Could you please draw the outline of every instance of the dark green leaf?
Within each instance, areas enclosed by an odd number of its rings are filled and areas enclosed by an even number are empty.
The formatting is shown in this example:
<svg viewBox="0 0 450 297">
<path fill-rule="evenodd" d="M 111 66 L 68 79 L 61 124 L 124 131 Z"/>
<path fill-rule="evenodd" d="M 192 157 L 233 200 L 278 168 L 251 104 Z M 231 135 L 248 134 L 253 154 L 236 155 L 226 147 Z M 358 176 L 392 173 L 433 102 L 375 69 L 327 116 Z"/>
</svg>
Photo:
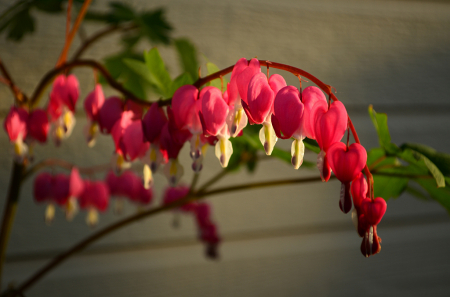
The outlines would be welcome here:
<svg viewBox="0 0 450 297">
<path fill-rule="evenodd" d="M 149 51 L 145 52 L 144 55 L 145 62 L 147 67 L 150 72 L 150 79 L 151 83 L 155 85 L 159 91 L 160 94 L 165 98 L 171 97 L 172 84 L 172 80 L 165 66 L 164 62 L 161 57 L 157 48 L 154 48 Z"/>
<path fill-rule="evenodd" d="M 438 167 L 441 172 L 445 175 L 449 175 L 450 173 L 450 155 L 444 153 L 438 152 L 432 148 L 421 144 L 406 143 L 401 146 L 402 150 L 403 149 L 409 148 L 420 153 L 425 156 Z"/>
<path fill-rule="evenodd" d="M 430 194 L 431 198 L 437 201 L 438 202 L 450 213 L 450 189 L 449 187 L 441 188 L 437 188 L 436 185 L 435 181 L 432 179 L 416 179 L 415 182 L 416 182 L 420 185 Z"/>
<path fill-rule="evenodd" d="M 413 195 L 413 196 L 422 200 L 429 201 L 432 199 L 430 196 L 425 194 L 422 189 L 418 189 L 414 186 L 411 185 L 411 183 L 409 183 L 405 190 L 408 194 Z"/>
<path fill-rule="evenodd" d="M 190 75 L 189 73 L 185 72 L 177 77 L 173 82 L 171 92 L 170 97 L 172 97 L 176 90 L 182 86 L 187 85 L 193 84 L 193 80 Z"/>
<path fill-rule="evenodd" d="M 170 38 L 169 34 L 172 29 L 171 25 L 167 21 L 165 17 L 164 11 L 163 9 L 159 9 L 152 12 L 146 12 L 140 15 L 138 20 L 141 26 L 141 31 L 142 29 L 143 34 L 147 36 L 151 42 L 169 44 L 170 42 Z"/>
<path fill-rule="evenodd" d="M 117 2 L 113 2 L 109 4 L 112 10 L 110 14 L 111 17 L 110 21 L 116 23 L 130 21 L 134 19 L 135 17 L 135 13 L 133 9 L 129 6 L 123 3 Z"/>
<path fill-rule="evenodd" d="M 63 1 L 61 0 L 35 0 L 34 2 L 33 0 L 33 4 L 37 9 L 50 13 L 57 13 L 63 11 Z"/>
<path fill-rule="evenodd" d="M 28 7 L 16 14 L 4 24 L 0 30 L 2 30 L 6 27 L 8 27 L 8 31 L 7 38 L 14 41 L 19 41 L 27 34 L 34 32 L 35 28 L 35 23 L 34 18 L 30 15 Z"/>
<path fill-rule="evenodd" d="M 380 146 L 386 150 L 390 154 L 395 154 L 400 151 L 395 144 L 391 143 L 391 139 L 388 127 L 387 120 L 387 115 L 384 113 L 378 113 L 374 110 L 372 105 L 370 105 L 368 111 L 374 125 L 376 129 L 378 135 Z"/>
<path fill-rule="evenodd" d="M 218 72 L 220 69 L 214 64 L 210 62 L 207 62 L 206 64 L 208 72 L 208 75 Z M 222 88 L 222 83 L 220 78 L 213 80 L 208 84 L 215 87 L 221 90 Z M 225 92 L 227 88 L 227 86 L 228 80 L 224 77 L 222 77 L 223 81 L 223 91 Z"/>
<path fill-rule="evenodd" d="M 198 68 L 199 68 L 197 56 L 197 52 L 195 46 L 187 39 L 185 38 L 175 39 L 175 47 L 176 47 L 181 66 L 184 72 L 188 72 L 194 81 L 198 79 Z"/>
<path fill-rule="evenodd" d="M 400 177 L 384 176 L 375 174 L 373 175 L 374 181 L 374 193 L 375 197 L 381 197 L 387 200 L 391 198 L 397 198 L 405 189 L 408 183 L 408 178 Z"/>
<path fill-rule="evenodd" d="M 408 162 L 412 165 L 423 170 L 426 175 L 429 171 L 434 178 L 438 187 L 445 187 L 445 180 L 443 175 L 437 166 L 427 158 L 427 157 L 416 151 L 408 148 L 405 148 L 399 156 L 403 159 Z"/>
</svg>

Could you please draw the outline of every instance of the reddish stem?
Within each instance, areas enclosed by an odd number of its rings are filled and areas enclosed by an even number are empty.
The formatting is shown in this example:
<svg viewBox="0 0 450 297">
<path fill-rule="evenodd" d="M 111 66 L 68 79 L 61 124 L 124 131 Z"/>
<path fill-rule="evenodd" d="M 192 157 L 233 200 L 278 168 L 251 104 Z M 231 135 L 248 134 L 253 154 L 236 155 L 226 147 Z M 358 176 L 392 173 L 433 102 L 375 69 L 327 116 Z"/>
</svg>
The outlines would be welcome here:
<svg viewBox="0 0 450 297">
<path fill-rule="evenodd" d="M 292 66 L 274 62 L 265 60 L 259 60 L 260 66 L 269 66 L 278 69 L 290 72 L 296 76 L 301 76 L 307 78 L 315 84 L 323 91 L 334 101 L 339 101 L 337 97 L 332 93 L 332 87 L 326 84 L 311 74 L 301 69 Z M 235 66 L 231 66 L 203 78 L 200 78 L 193 84 L 198 88 L 204 84 L 219 77 L 231 72 Z M 370 198 L 374 199 L 373 177 L 366 163 L 364 171 L 369 182 L 369 188 Z M 360 141 L 354 126 L 349 116 L 348 118 L 349 127 L 352 133 L 356 143 L 360 143 Z"/>
<path fill-rule="evenodd" d="M 57 63 L 57 67 L 65 63 L 70 46 L 77 31 L 91 2 L 93 0 L 85 0 L 82 7 L 72 28 L 66 40 L 65 45 L 63 49 L 60 57 Z"/>
</svg>

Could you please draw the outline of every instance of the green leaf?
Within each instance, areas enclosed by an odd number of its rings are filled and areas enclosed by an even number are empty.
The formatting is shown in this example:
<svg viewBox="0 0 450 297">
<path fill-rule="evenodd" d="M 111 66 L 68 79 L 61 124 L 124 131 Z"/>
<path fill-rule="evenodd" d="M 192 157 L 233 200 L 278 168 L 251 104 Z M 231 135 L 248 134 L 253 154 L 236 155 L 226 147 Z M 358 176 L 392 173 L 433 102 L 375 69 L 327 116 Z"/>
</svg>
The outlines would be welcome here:
<svg viewBox="0 0 450 297">
<path fill-rule="evenodd" d="M 419 168 L 428 169 L 425 171 L 429 171 L 434 178 L 438 187 L 445 187 L 445 179 L 442 173 L 437 166 L 426 157 L 422 154 L 414 150 L 407 148 L 406 147 L 400 155 L 404 160 L 415 166 Z"/>
<path fill-rule="evenodd" d="M 431 179 L 416 179 L 415 182 L 416 182 L 420 185 L 430 194 L 431 198 L 435 200 L 439 203 L 450 213 L 450 189 L 449 187 L 441 188 L 437 188 L 435 182 Z"/>
<path fill-rule="evenodd" d="M 395 154 L 399 152 L 399 148 L 395 144 L 391 143 L 391 139 L 388 127 L 387 120 L 387 115 L 384 113 L 378 113 L 374 110 L 372 105 L 370 105 L 368 111 L 374 125 L 376 129 L 378 136 L 380 145 L 387 153 L 391 154 Z"/>
<path fill-rule="evenodd" d="M 438 152 L 434 149 L 425 145 L 420 144 L 406 143 L 401 146 L 402 151 L 403 149 L 409 148 L 415 151 L 420 153 L 425 156 L 438 167 L 441 172 L 445 175 L 449 175 L 450 173 L 450 155 L 444 153 Z"/>
<path fill-rule="evenodd" d="M 424 193 L 423 194 L 423 190 L 417 188 L 411 185 L 411 183 L 410 182 L 404 191 L 411 195 L 422 200 L 428 201 L 432 200 L 432 198 Z"/>
<path fill-rule="evenodd" d="M 181 66 L 184 72 L 188 72 L 194 81 L 198 79 L 198 68 L 199 68 L 197 56 L 197 52 L 195 47 L 188 39 L 184 38 L 180 38 L 175 40 L 175 46 L 177 51 Z"/>
<path fill-rule="evenodd" d="M 25 8 L 14 15 L 8 20 L 4 23 L 0 29 L 1 32 L 6 28 L 8 28 L 7 38 L 14 41 L 19 41 L 27 34 L 33 33 L 35 29 L 35 23 L 34 18 L 30 15 L 29 8 Z"/>
<path fill-rule="evenodd" d="M 146 91 L 148 87 L 153 87 L 147 81 L 136 69 L 139 68 L 138 65 L 144 65 L 144 68 L 147 69 L 145 65 L 142 61 L 136 59 L 140 57 L 132 53 L 120 53 L 120 54 L 109 57 L 105 59 L 105 66 L 108 71 L 112 77 L 122 83 L 126 89 L 133 93 L 136 96 L 141 99 L 146 100 Z M 101 75 L 99 81 L 104 84 L 106 81 Z"/>
<path fill-rule="evenodd" d="M 124 22 L 133 20 L 135 17 L 135 13 L 133 9 L 130 6 L 120 2 L 112 2 L 108 5 L 110 6 L 112 10 L 110 13 L 110 21 L 114 23 Z"/>
<path fill-rule="evenodd" d="M 376 174 L 373 174 L 374 182 L 374 193 L 375 197 L 381 197 L 387 200 L 391 198 L 396 198 L 406 189 L 408 182 L 409 178 L 400 177 L 384 176 Z"/>
<path fill-rule="evenodd" d="M 221 70 L 214 64 L 210 62 L 207 62 L 206 64 L 208 72 L 208 75 L 210 75 L 219 71 Z M 222 86 L 222 83 L 220 78 L 213 80 L 208 84 L 215 87 L 221 90 Z M 228 80 L 224 77 L 222 77 L 223 81 L 223 92 L 225 92 L 227 88 L 227 86 Z"/>
<path fill-rule="evenodd" d="M 157 48 L 154 48 L 144 53 L 145 64 L 150 72 L 150 81 L 156 86 L 160 93 L 164 98 L 168 98 L 171 96 L 172 84 L 172 80 L 165 66 L 164 62 L 161 57 Z"/>
<path fill-rule="evenodd" d="M 177 77 L 173 82 L 172 86 L 171 93 L 170 97 L 172 97 L 176 90 L 182 86 L 187 85 L 193 84 L 193 79 L 192 79 L 190 74 L 186 72 Z"/>
<path fill-rule="evenodd" d="M 140 15 L 138 19 L 138 23 L 140 24 L 143 34 L 152 42 L 158 43 L 169 44 L 170 42 L 170 37 L 169 35 L 173 27 L 166 21 L 165 14 L 163 9 L 159 9 L 151 12 L 146 12 Z"/>
</svg>

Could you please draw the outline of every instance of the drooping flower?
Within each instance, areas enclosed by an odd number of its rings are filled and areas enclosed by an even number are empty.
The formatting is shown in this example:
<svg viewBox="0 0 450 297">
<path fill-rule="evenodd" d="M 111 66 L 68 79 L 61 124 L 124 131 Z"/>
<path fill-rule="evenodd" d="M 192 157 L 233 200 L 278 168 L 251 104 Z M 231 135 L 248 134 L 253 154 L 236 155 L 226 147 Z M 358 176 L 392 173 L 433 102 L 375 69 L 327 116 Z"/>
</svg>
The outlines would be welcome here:
<svg viewBox="0 0 450 297">
<path fill-rule="evenodd" d="M 365 216 L 362 214 L 361 207 L 362 201 L 367 198 L 368 189 L 368 185 L 364 176 L 361 171 L 351 183 L 351 194 L 354 207 L 352 214 L 352 220 L 354 224 L 358 234 L 363 238 L 365 231 L 365 227 L 362 223 L 361 216 Z"/>
<path fill-rule="evenodd" d="M 379 253 L 381 249 L 381 238 L 378 237 L 377 232 L 377 226 L 381 220 L 386 210 L 387 206 L 386 202 L 382 197 L 378 197 L 373 200 L 369 199 L 364 199 L 361 205 L 361 209 L 364 222 L 366 228 L 363 240 L 361 246 L 361 250 L 362 254 L 366 257 Z"/>
<path fill-rule="evenodd" d="M 286 87 L 286 83 L 284 79 L 281 75 L 275 74 L 268 79 L 263 73 L 259 72 L 254 75 L 248 86 L 247 98 L 248 104 L 244 102 L 242 103 L 250 121 L 257 124 L 264 124 L 259 134 L 261 143 L 263 144 L 266 154 L 270 155 L 277 140 L 275 132 L 272 126 L 271 115 L 274 110 L 274 101 L 277 94 L 282 88 Z"/>
<path fill-rule="evenodd" d="M 78 170 L 75 166 L 71 171 L 69 178 L 69 190 L 67 203 L 65 204 L 66 218 L 68 220 L 72 220 L 74 216 L 78 210 L 78 204 L 77 200 L 84 190 L 84 182 L 80 176 Z"/>
<path fill-rule="evenodd" d="M 357 143 L 353 143 L 348 147 L 343 142 L 336 142 L 328 148 L 327 156 L 329 164 L 338 179 L 342 182 L 341 188 L 339 206 L 344 213 L 348 213 L 351 209 L 352 205 L 350 189 L 350 183 L 359 175 L 366 164 L 367 158 L 367 153 L 363 146 Z"/>
<path fill-rule="evenodd" d="M 230 82 L 227 89 L 228 104 L 230 107 L 230 111 L 228 124 L 231 137 L 236 137 L 248 123 L 248 118 L 242 106 L 242 101 L 247 102 L 247 98 L 248 86 L 252 77 L 257 73 L 261 72 L 259 62 L 257 59 L 253 59 L 249 62 L 244 58 L 240 58 L 234 66 L 231 76 Z"/>
<path fill-rule="evenodd" d="M 230 136 L 229 128 L 226 121 L 229 114 L 229 107 L 220 90 L 214 87 L 210 86 L 201 90 L 200 96 L 202 104 L 201 113 L 201 118 L 204 134 L 209 137 L 216 136 L 218 140 L 215 146 L 215 150 L 216 156 L 219 160 L 222 167 L 227 167 L 230 158 L 233 152 L 232 145 L 229 140 Z"/>
<path fill-rule="evenodd" d="M 52 134 L 55 140 L 56 145 L 59 145 L 63 139 L 69 137 L 75 124 L 75 118 L 73 114 L 75 110 L 75 106 L 79 96 L 79 84 L 77 78 L 73 75 L 66 76 L 64 75 L 60 75 L 54 80 L 52 89 L 50 93 L 50 100 L 47 108 L 47 112 L 50 116 L 50 118 L 54 125 Z"/>
<path fill-rule="evenodd" d="M 25 109 L 12 106 L 7 116 L 4 121 L 4 127 L 9 137 L 10 141 L 14 146 L 14 159 L 18 162 L 22 162 L 26 156 L 28 152 L 28 146 L 24 142 L 25 137 L 26 137 L 28 132 L 27 125 L 28 117 L 28 113 Z"/>
<path fill-rule="evenodd" d="M 344 134 L 347 127 L 348 116 L 345 107 L 340 101 L 331 103 L 329 110 L 328 108 L 322 104 L 314 104 L 311 110 L 310 122 L 313 127 L 314 125 L 314 135 L 321 150 L 318 156 L 317 164 L 323 181 L 328 181 L 331 174 L 331 169 L 328 164 L 327 157 L 327 151 L 330 146 L 336 142 L 340 141 Z"/>
<path fill-rule="evenodd" d="M 98 181 L 92 181 L 86 180 L 84 183 L 84 189 L 82 193 L 79 198 L 79 204 L 82 209 L 87 209 L 88 213 L 86 220 L 87 224 L 92 227 L 96 225 L 98 221 L 98 211 L 104 211 L 107 209 L 109 202 L 109 191 L 107 186 L 104 182 Z"/>
<path fill-rule="evenodd" d="M 302 122 L 304 136 L 305 136 L 311 139 L 316 139 L 314 133 L 314 124 L 311 120 L 311 115 L 314 105 L 318 104 L 322 106 L 322 110 L 327 108 L 327 101 L 325 96 L 323 92 L 317 87 L 313 86 L 309 86 L 304 89 L 301 94 L 301 99 L 304 106 L 304 110 Z"/>
<path fill-rule="evenodd" d="M 35 140 L 41 143 L 45 143 L 46 142 L 49 129 L 49 123 L 48 119 L 47 114 L 44 110 L 40 109 L 34 109 L 29 115 L 27 121 L 27 129 L 28 133 L 27 136 L 33 140 Z"/>
<path fill-rule="evenodd" d="M 85 133 L 89 148 L 95 145 L 96 136 L 99 129 L 99 112 L 103 105 L 105 100 L 102 88 L 100 84 L 96 84 L 94 89 L 86 98 L 84 102 L 84 107 L 88 119 L 88 123 L 85 129 Z"/>
<path fill-rule="evenodd" d="M 303 122 L 304 112 L 304 105 L 301 101 L 298 89 L 292 86 L 286 86 L 279 91 L 275 99 L 274 106 L 274 113 L 272 116 L 272 121 L 275 133 L 279 138 L 286 139 L 293 137 L 294 141 L 291 147 L 291 153 L 292 157 L 291 162 L 296 170 L 299 168 L 303 162 L 304 151 L 305 149 L 303 142 L 305 135 Z"/>
<path fill-rule="evenodd" d="M 104 102 L 102 106 L 98 112 L 98 122 L 100 127 L 100 131 L 105 134 L 110 134 L 115 123 L 121 118 L 123 110 L 123 101 L 118 97 L 108 97 Z"/>
<path fill-rule="evenodd" d="M 167 163 L 167 156 L 164 156 L 164 151 L 161 151 L 159 141 L 161 133 L 164 127 L 168 121 L 167 117 L 162 108 L 159 107 L 157 103 L 154 103 L 145 115 L 142 121 L 142 125 L 144 134 L 146 140 L 150 142 L 150 148 L 148 152 L 148 156 L 144 157 L 144 162 L 148 163 L 153 173 L 155 173 L 161 163 L 162 164 Z"/>
</svg>

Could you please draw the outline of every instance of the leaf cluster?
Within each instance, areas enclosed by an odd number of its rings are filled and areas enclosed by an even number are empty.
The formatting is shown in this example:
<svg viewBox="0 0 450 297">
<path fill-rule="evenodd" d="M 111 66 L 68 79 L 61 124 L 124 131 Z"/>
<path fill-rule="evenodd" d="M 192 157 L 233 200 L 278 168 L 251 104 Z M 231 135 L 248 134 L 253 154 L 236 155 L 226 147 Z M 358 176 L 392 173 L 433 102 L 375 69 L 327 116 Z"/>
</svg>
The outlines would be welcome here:
<svg viewBox="0 0 450 297">
<path fill-rule="evenodd" d="M 374 176 L 374 189 L 376 197 L 382 197 L 386 199 L 399 197 L 405 191 L 418 198 L 437 201 L 450 212 L 450 191 L 449 187 L 450 179 L 450 155 L 439 152 L 425 145 L 408 143 L 398 146 L 391 142 L 391 138 L 387 122 L 387 115 L 383 113 L 376 113 L 372 106 L 369 106 L 369 114 L 376 129 L 378 135 L 380 147 L 369 150 L 367 163 Z"/>
</svg>

